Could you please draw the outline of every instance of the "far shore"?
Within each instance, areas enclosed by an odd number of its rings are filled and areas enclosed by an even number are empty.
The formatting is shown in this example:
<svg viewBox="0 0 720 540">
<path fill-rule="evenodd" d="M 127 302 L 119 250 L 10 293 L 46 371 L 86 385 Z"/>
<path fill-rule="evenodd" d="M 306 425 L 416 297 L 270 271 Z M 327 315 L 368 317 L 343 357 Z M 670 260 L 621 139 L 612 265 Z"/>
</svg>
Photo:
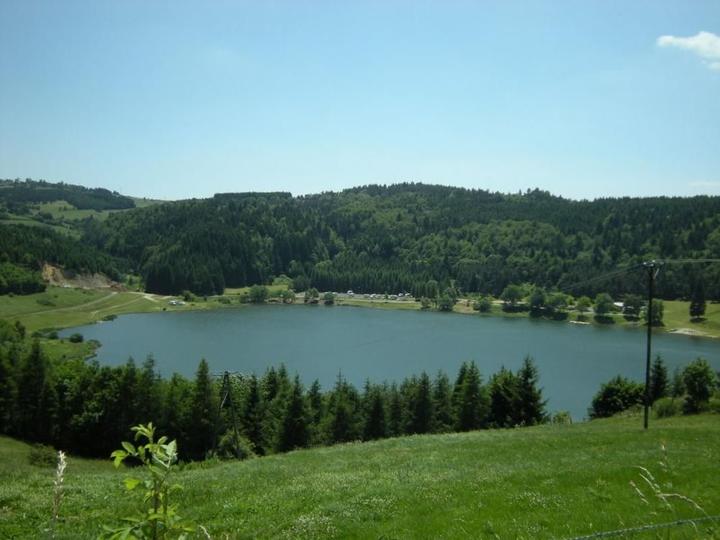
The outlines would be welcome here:
<svg viewBox="0 0 720 540">
<path fill-rule="evenodd" d="M 138 291 L 116 291 L 108 289 L 72 289 L 50 286 L 45 293 L 13 297 L 0 312 L 0 317 L 24 324 L 30 332 L 38 331 L 45 332 L 111 320 L 118 315 L 132 313 L 174 312 L 246 307 L 251 304 L 241 303 L 240 298 L 250 288 L 228 289 L 223 296 L 194 297 L 185 299 L 179 296 L 160 295 Z M 665 301 L 665 325 L 655 330 L 689 337 L 720 338 L 720 304 L 708 304 L 706 318 L 700 322 L 691 322 L 687 315 L 688 303 L 681 301 Z M 335 296 L 335 305 L 379 309 L 423 311 L 420 303 L 411 297 L 387 298 L 382 295 L 372 298 L 365 295 L 340 293 Z M 565 319 L 553 321 L 573 324 L 635 328 L 646 328 L 641 321 L 626 320 L 621 314 L 615 313 L 603 322 L 597 322 L 591 313 L 581 314 L 574 310 L 568 310 Z M 471 298 L 461 298 L 454 307 L 452 313 L 480 317 L 529 318 L 528 311 L 508 312 L 502 310 L 502 301 L 494 300 L 490 312 L 483 313 L 473 310 Z M 279 285 L 269 286 L 271 296 L 266 302 L 276 304 L 283 304 L 276 295 L 288 287 Z M 293 304 L 304 304 L 304 293 L 298 293 Z M 318 307 L 324 307 L 321 293 Z M 426 310 L 438 312 L 436 308 L 432 307 Z"/>
</svg>

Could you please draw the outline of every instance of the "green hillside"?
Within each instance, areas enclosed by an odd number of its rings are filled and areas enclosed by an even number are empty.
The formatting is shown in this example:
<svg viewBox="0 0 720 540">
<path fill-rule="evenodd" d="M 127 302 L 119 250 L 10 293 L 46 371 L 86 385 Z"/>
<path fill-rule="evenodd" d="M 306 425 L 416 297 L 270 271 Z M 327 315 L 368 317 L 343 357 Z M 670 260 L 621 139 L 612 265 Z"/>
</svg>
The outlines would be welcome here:
<svg viewBox="0 0 720 540">
<path fill-rule="evenodd" d="M 176 497 L 183 517 L 207 528 L 213 538 L 568 538 L 605 530 L 669 522 L 677 519 L 720 514 L 720 416 L 705 415 L 653 421 L 649 431 L 642 431 L 640 417 L 634 416 L 567 426 L 553 425 L 511 430 L 493 430 L 449 435 L 417 436 L 307 450 L 237 463 L 209 463 L 185 468 L 174 477 L 184 488 Z M 38 538 L 50 525 L 53 467 L 29 465 L 27 445 L 0 437 L 0 538 Z M 121 499 L 123 473 L 115 471 L 109 463 L 70 458 L 65 480 L 66 491 L 56 538 L 95 538 L 103 524 L 118 525 L 118 517 L 131 514 L 136 500 Z M 720 523 L 705 521 L 695 528 L 686 525 L 623 537 L 642 538 L 707 538 L 719 535 Z M 639 465 L 648 468 L 661 492 L 669 494 L 666 507 L 640 475 Z M 630 483 L 635 482 L 648 498 L 644 502 Z M 682 497 L 690 497 L 702 510 L 698 509 Z"/>
</svg>

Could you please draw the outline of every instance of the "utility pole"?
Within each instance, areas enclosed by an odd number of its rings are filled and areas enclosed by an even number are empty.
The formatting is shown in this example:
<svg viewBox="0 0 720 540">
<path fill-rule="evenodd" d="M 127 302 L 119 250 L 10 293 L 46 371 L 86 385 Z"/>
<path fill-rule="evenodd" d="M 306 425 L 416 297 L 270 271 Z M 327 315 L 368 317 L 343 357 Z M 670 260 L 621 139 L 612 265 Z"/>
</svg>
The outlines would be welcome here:
<svg viewBox="0 0 720 540">
<path fill-rule="evenodd" d="M 652 304 L 654 293 L 654 282 L 659 270 L 661 263 L 660 261 L 652 260 L 643 263 L 643 267 L 647 270 L 648 278 L 648 294 L 647 317 L 647 339 L 646 362 L 645 392 L 644 405 L 644 429 L 648 429 L 648 422 L 650 402 L 650 377 L 651 355 L 652 329 Z"/>
</svg>

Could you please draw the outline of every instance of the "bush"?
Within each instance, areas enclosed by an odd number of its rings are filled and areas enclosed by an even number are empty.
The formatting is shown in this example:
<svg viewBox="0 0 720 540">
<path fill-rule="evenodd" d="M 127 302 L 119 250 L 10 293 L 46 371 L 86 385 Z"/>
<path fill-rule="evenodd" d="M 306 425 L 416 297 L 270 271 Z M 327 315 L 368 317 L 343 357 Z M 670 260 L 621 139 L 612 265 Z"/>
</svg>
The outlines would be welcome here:
<svg viewBox="0 0 720 540">
<path fill-rule="evenodd" d="M 713 413 L 720 414 L 720 396 L 714 396 L 709 399 L 708 404 L 708 410 Z"/>
<path fill-rule="evenodd" d="M 84 339 L 83 335 L 79 333 L 74 333 L 68 338 L 71 343 L 81 343 L 85 340 Z"/>
<path fill-rule="evenodd" d="M 263 303 L 267 300 L 269 293 L 268 288 L 263 285 L 253 285 L 249 291 L 249 301 L 252 303 Z"/>
<path fill-rule="evenodd" d="M 227 305 L 231 304 L 231 299 L 225 296 L 222 296 L 218 298 L 218 302 L 222 304 Z"/>
<path fill-rule="evenodd" d="M 184 290 L 181 292 L 181 296 L 185 302 L 192 302 L 197 300 L 197 296 L 195 294 L 188 290 Z"/>
<path fill-rule="evenodd" d="M 687 366 L 683 372 L 683 381 L 685 385 L 687 396 L 684 407 L 684 411 L 689 414 L 699 412 L 706 406 L 715 386 L 716 376 L 705 359 L 698 358 Z"/>
<path fill-rule="evenodd" d="M 252 449 L 252 444 L 248 439 L 241 435 L 235 436 L 233 430 L 228 430 L 220 439 L 217 452 L 218 457 L 222 459 L 235 459 L 242 460 L 251 458 L 256 456 Z"/>
<path fill-rule="evenodd" d="M 483 313 L 487 313 L 491 311 L 492 304 L 489 298 L 484 296 L 473 302 L 472 308 L 476 311 Z"/>
<path fill-rule="evenodd" d="M 632 381 L 621 376 L 617 376 L 608 382 L 603 384 L 598 393 L 594 396 L 589 414 L 591 418 L 599 418 L 612 416 L 616 414 L 632 407 L 643 403 L 644 389 L 644 385 Z"/>
<path fill-rule="evenodd" d="M 273 278 L 272 283 L 272 285 L 285 285 L 289 287 L 287 288 L 291 288 L 293 284 L 293 280 L 284 274 L 281 274 L 280 276 Z"/>
<path fill-rule="evenodd" d="M 41 444 L 36 444 L 31 446 L 28 457 L 28 460 L 31 465 L 41 467 L 45 467 L 49 466 L 54 468 L 57 461 L 57 454 L 54 448 Z"/>
<path fill-rule="evenodd" d="M 682 411 L 683 407 L 683 400 L 669 397 L 657 399 L 652 406 L 653 411 L 657 418 L 665 418 L 679 415 Z"/>
<path fill-rule="evenodd" d="M 116 319 L 117 317 L 118 316 L 114 314 L 110 314 L 105 316 L 101 319 L 104 321 L 112 321 Z"/>
<path fill-rule="evenodd" d="M 49 332 L 48 336 L 47 334 L 48 339 L 53 340 L 57 340 L 59 336 L 57 331 L 53 330 L 54 331 Z"/>
<path fill-rule="evenodd" d="M 310 288 L 311 284 L 310 279 L 305 275 L 299 275 L 292 279 L 292 285 L 289 285 L 289 287 L 297 291 L 301 292 L 305 291 Z"/>
<path fill-rule="evenodd" d="M 318 304 L 319 292 L 316 288 L 311 288 L 306 290 L 304 297 L 304 303 Z"/>
<path fill-rule="evenodd" d="M 335 301 L 335 295 L 331 292 L 326 292 L 323 297 L 324 304 L 327 305 L 334 305 Z"/>
<path fill-rule="evenodd" d="M 448 295 L 442 295 L 438 300 L 438 307 L 439 311 L 451 312 L 455 303 L 454 299 Z"/>
<path fill-rule="evenodd" d="M 572 424 L 572 417 L 568 411 L 556 411 L 552 416 L 552 423 L 562 425 L 568 425 Z"/>
</svg>

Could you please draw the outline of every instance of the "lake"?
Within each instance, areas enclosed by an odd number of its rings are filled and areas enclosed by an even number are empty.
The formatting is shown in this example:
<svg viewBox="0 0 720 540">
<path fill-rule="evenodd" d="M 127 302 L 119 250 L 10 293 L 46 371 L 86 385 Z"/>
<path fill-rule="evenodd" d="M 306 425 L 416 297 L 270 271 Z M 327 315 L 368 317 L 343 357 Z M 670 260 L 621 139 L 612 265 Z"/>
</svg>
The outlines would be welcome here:
<svg viewBox="0 0 720 540">
<path fill-rule="evenodd" d="M 159 372 L 165 376 L 177 372 L 192 378 L 201 358 L 207 358 L 212 372 L 233 371 L 262 374 L 268 366 L 284 363 L 291 374 L 297 372 L 306 385 L 318 378 L 324 389 L 331 387 L 339 372 L 359 389 L 367 377 L 373 382 L 394 381 L 425 371 L 432 375 L 443 369 L 453 381 L 461 362 L 471 359 L 477 363 L 485 380 L 502 366 L 516 370 L 526 355 L 532 356 L 537 364 L 549 411 L 568 410 L 576 421 L 585 417 L 593 395 L 602 383 L 619 374 L 644 382 L 645 350 L 645 330 L 570 324 L 524 318 L 506 318 L 413 311 L 397 311 L 353 307 L 291 306 L 266 305 L 208 311 L 123 315 L 113 321 L 65 330 L 60 335 L 65 337 L 75 332 L 103 343 L 97 355 L 101 364 L 120 365 L 131 356 L 141 363 L 149 353 L 154 356 Z M 700 356 L 706 358 L 716 370 L 720 368 L 720 343 L 709 339 L 655 333 L 653 341 L 653 355 L 660 353 L 671 371 Z"/>
</svg>

